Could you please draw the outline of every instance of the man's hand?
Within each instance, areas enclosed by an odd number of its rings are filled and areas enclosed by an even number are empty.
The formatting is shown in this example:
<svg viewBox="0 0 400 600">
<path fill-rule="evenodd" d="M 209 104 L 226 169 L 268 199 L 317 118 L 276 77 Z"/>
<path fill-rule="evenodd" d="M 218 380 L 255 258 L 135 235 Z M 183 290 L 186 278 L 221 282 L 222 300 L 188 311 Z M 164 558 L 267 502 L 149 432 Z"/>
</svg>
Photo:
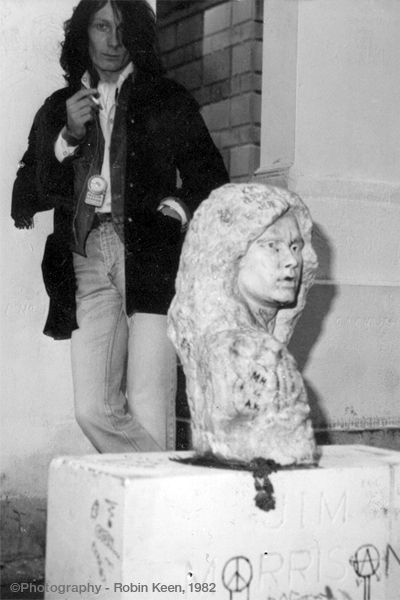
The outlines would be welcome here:
<svg viewBox="0 0 400 600">
<path fill-rule="evenodd" d="M 69 134 L 78 140 L 83 138 L 86 133 L 86 124 L 93 119 L 94 111 L 98 111 L 98 107 L 91 97 L 92 96 L 98 97 L 98 92 L 96 88 L 90 88 L 88 89 L 80 90 L 66 101 L 67 115 L 67 129 Z"/>
<path fill-rule="evenodd" d="M 133 231 L 131 247 L 136 252 L 143 252 L 152 251 L 156 249 L 168 250 L 169 247 L 177 244 L 181 238 L 181 223 L 180 219 L 173 218 L 158 211 L 154 212 L 146 208 L 136 213 L 132 220 L 132 227 Z"/>
<path fill-rule="evenodd" d="M 172 218 L 176 219 L 181 222 L 182 220 L 178 212 L 176 211 L 171 207 L 167 205 L 163 205 L 159 210 L 163 215 L 172 217 Z"/>
</svg>

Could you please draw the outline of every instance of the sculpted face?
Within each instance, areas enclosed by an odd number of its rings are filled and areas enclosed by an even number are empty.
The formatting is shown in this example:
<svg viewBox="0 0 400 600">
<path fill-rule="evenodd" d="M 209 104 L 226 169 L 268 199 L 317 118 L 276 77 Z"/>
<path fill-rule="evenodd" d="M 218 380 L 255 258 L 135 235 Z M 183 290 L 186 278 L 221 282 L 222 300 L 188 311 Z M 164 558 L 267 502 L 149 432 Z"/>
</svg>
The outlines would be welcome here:
<svg viewBox="0 0 400 600">
<path fill-rule="evenodd" d="M 278 309 L 282 305 L 290 304 L 295 301 L 301 277 L 303 261 L 302 254 L 304 243 L 295 216 L 288 212 L 267 229 L 264 233 L 253 242 L 239 264 L 238 283 L 240 291 L 245 299 L 252 305 L 262 308 Z"/>
<path fill-rule="evenodd" d="M 89 54 L 93 64 L 99 74 L 101 79 L 105 81 L 113 82 L 117 81 L 120 73 L 127 65 L 130 61 L 129 53 L 122 42 L 121 21 L 121 17 L 113 11 L 111 4 L 108 2 L 103 8 L 95 13 L 90 23 L 88 32 L 89 42 Z"/>
</svg>

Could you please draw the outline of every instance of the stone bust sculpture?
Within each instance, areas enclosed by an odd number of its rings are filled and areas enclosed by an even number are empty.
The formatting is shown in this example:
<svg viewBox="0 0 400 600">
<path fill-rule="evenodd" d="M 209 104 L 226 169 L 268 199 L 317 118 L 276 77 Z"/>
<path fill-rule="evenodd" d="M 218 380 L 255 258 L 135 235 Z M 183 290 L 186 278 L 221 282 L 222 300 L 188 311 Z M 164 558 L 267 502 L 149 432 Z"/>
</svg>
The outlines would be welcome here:
<svg viewBox="0 0 400 600">
<path fill-rule="evenodd" d="M 188 401 L 191 413 L 193 447 L 198 454 L 212 453 L 216 457 L 246 461 L 259 457 L 272 460 L 282 465 L 315 463 L 315 444 L 304 383 L 286 346 L 304 307 L 307 293 L 313 282 L 318 261 L 311 244 L 312 222 L 307 208 L 298 196 L 286 190 L 260 184 L 228 184 L 216 190 L 197 210 L 190 225 L 184 245 L 176 285 L 176 294 L 169 310 L 169 335 L 179 354 L 186 377 Z"/>
</svg>

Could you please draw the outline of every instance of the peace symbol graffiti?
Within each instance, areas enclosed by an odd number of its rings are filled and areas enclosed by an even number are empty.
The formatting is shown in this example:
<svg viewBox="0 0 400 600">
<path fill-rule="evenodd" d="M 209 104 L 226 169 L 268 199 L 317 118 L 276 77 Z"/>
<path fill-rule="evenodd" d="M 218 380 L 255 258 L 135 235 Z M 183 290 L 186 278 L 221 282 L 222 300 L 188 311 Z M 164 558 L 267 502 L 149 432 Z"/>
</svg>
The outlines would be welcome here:
<svg viewBox="0 0 400 600">
<path fill-rule="evenodd" d="M 229 560 L 226 564 L 223 570 L 222 579 L 224 586 L 230 593 L 230 599 L 234 593 L 239 593 L 249 588 L 253 575 L 253 570 L 250 562 L 245 556 L 238 556 Z"/>
</svg>

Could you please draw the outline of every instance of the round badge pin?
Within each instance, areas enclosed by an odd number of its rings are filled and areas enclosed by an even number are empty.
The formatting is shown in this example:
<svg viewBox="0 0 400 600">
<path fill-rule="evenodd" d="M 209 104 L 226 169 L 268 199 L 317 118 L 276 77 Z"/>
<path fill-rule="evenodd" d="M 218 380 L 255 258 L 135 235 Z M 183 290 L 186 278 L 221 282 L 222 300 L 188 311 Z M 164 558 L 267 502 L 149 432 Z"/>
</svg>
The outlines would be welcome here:
<svg viewBox="0 0 400 600">
<path fill-rule="evenodd" d="M 103 194 L 106 190 L 107 186 L 107 182 L 106 181 L 103 177 L 99 175 L 95 175 L 90 178 L 88 184 L 88 190 L 94 194 Z"/>
</svg>

